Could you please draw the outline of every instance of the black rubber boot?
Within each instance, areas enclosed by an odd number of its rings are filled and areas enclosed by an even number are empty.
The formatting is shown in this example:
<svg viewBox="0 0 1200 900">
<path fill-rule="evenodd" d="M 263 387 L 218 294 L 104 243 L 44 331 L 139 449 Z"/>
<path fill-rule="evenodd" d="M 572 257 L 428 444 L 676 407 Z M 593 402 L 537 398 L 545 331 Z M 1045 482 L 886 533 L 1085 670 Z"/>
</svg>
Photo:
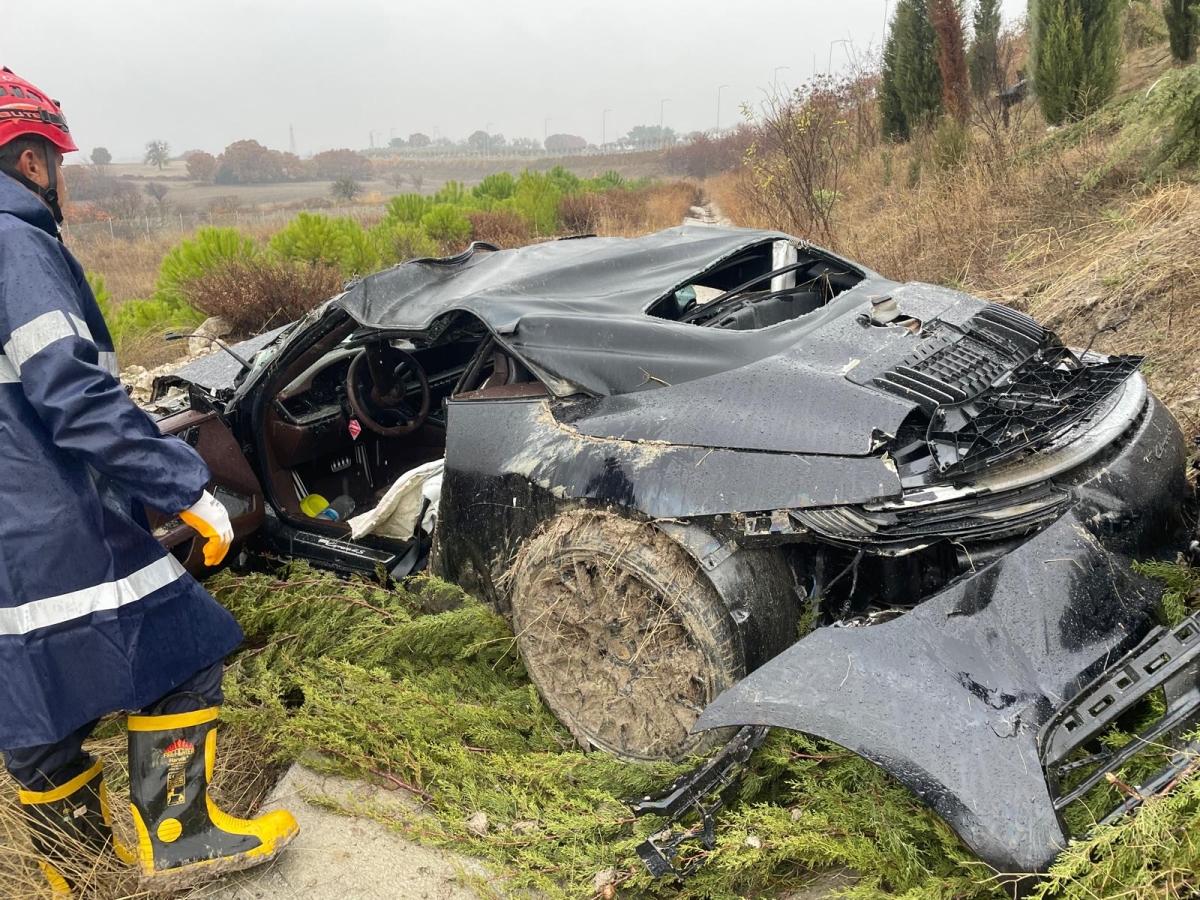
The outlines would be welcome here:
<svg viewBox="0 0 1200 900">
<path fill-rule="evenodd" d="M 96 858 L 113 842 L 110 818 L 101 762 L 97 760 L 87 771 L 58 787 L 44 792 L 19 790 L 19 799 L 28 821 L 33 845 L 39 856 L 39 864 L 55 896 L 72 897 L 77 875 L 94 868 Z"/>
<path fill-rule="evenodd" d="M 253 820 L 241 820 L 219 810 L 207 795 L 215 764 L 218 708 L 214 707 L 196 712 L 158 716 L 129 715 L 130 800 L 138 838 L 137 857 L 143 887 L 154 890 L 178 890 L 269 861 L 298 833 L 298 826 L 291 814 L 280 809 Z"/>
</svg>

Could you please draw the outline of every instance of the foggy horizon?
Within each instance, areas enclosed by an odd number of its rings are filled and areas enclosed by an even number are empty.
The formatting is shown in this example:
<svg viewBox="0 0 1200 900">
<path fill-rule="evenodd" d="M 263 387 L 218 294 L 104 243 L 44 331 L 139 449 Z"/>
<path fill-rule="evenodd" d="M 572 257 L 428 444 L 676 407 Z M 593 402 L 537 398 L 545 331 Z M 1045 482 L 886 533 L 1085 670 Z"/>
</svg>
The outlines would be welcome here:
<svg viewBox="0 0 1200 900">
<path fill-rule="evenodd" d="M 232 140 L 253 139 L 276 150 L 289 150 L 291 126 L 301 156 L 343 146 L 360 150 L 417 132 L 459 140 L 478 130 L 541 141 L 546 134 L 571 133 L 596 144 L 614 140 L 638 125 L 666 125 L 681 134 L 714 128 L 719 111 L 722 128 L 736 123 L 743 103 L 757 108 L 771 88 L 777 66 L 780 90 L 797 86 L 817 72 L 844 68 L 851 45 L 859 54 L 880 45 L 886 11 L 894 10 L 896 0 L 851 0 L 835 5 L 808 1 L 787 7 L 751 0 L 734 7 L 709 1 L 639 4 L 624 0 L 570 6 L 535 0 L 505 9 L 471 0 L 454 5 L 348 0 L 336 8 L 311 2 L 213 0 L 201 10 L 142 0 L 113 0 L 100 4 L 72 0 L 55 6 L 49 19 L 35 7 L 13 6 L 0 39 L 0 62 L 60 100 L 82 154 L 106 146 L 118 161 L 141 159 L 148 140 L 166 139 L 174 156 L 189 149 L 219 154 Z M 1022 0 L 1004 0 L 1007 22 L 1024 13 Z"/>
</svg>

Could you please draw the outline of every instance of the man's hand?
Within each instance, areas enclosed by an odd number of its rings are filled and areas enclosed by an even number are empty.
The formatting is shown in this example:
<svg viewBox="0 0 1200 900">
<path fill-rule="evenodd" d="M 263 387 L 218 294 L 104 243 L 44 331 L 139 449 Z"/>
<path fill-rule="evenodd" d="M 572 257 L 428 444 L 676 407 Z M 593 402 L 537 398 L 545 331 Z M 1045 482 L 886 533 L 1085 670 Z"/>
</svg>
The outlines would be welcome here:
<svg viewBox="0 0 1200 900">
<path fill-rule="evenodd" d="M 198 502 L 180 514 L 183 521 L 198 531 L 200 535 L 208 539 L 204 549 L 205 564 L 211 567 L 219 565 L 228 552 L 234 536 L 229 516 L 224 506 L 206 490 Z"/>
</svg>

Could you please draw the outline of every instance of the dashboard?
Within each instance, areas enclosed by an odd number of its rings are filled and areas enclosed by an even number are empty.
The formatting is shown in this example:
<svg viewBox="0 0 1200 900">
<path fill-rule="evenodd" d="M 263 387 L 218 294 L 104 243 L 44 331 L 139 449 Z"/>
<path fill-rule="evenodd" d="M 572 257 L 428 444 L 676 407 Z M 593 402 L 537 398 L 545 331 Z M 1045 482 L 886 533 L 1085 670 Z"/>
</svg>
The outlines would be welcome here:
<svg viewBox="0 0 1200 900">
<path fill-rule="evenodd" d="M 282 389 L 274 399 L 274 407 L 285 423 L 295 426 L 308 427 L 328 423 L 347 411 L 346 384 L 351 362 L 364 349 L 359 345 L 337 347 L 319 359 Z M 408 341 L 395 341 L 394 345 L 411 353 L 426 372 L 431 392 L 431 408 L 429 422 L 445 427 L 444 400 L 448 399 L 466 369 L 477 344 L 463 342 L 418 350 Z M 405 381 L 414 392 L 418 389 L 418 379 L 411 377 Z"/>
</svg>

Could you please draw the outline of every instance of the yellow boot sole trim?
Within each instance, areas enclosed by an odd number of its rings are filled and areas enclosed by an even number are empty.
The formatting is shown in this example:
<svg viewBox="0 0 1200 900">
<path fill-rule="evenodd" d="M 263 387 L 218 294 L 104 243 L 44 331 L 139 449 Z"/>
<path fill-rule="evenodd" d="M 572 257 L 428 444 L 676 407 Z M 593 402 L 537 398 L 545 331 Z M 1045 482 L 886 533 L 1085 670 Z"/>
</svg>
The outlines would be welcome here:
<svg viewBox="0 0 1200 900">
<path fill-rule="evenodd" d="M 38 792 L 23 790 L 18 790 L 18 796 L 21 803 L 25 805 L 36 805 L 56 802 L 66 799 L 102 773 L 102 762 L 98 760 L 88 770 L 65 784 L 45 792 Z"/>
<path fill-rule="evenodd" d="M 154 854 L 153 847 L 148 830 L 136 806 L 130 804 L 131 811 L 137 837 L 137 846 L 134 858 L 144 876 L 154 873 Z"/>
<path fill-rule="evenodd" d="M 218 808 L 206 792 L 205 799 L 210 820 L 215 827 L 228 833 L 252 836 L 260 840 L 260 845 L 244 854 L 247 858 L 269 858 L 276 854 L 279 841 L 288 841 L 298 833 L 299 827 L 292 815 L 282 810 L 266 814 L 254 820 L 244 820 L 231 815 Z M 205 761 L 207 782 L 211 783 L 215 769 L 217 733 L 215 729 L 207 733 L 205 745 Z"/>
<path fill-rule="evenodd" d="M 114 854 L 124 864 L 132 866 L 137 864 L 137 859 L 135 854 L 118 840 L 114 831 L 112 841 Z M 102 815 L 104 823 L 111 829 L 112 825 L 112 820 L 106 784 L 102 779 L 99 788 L 99 795 Z"/>
<path fill-rule="evenodd" d="M 157 716 L 129 715 L 127 721 L 128 730 L 136 732 L 147 732 L 168 731 L 196 726 L 210 722 L 217 719 L 219 715 L 219 707 L 213 707 L 190 713 Z"/>
<path fill-rule="evenodd" d="M 39 866 L 46 879 L 49 884 L 52 894 L 57 897 L 69 897 L 73 896 L 73 892 L 69 883 L 64 876 L 55 869 L 51 864 L 44 862 L 40 862 Z"/>
</svg>

